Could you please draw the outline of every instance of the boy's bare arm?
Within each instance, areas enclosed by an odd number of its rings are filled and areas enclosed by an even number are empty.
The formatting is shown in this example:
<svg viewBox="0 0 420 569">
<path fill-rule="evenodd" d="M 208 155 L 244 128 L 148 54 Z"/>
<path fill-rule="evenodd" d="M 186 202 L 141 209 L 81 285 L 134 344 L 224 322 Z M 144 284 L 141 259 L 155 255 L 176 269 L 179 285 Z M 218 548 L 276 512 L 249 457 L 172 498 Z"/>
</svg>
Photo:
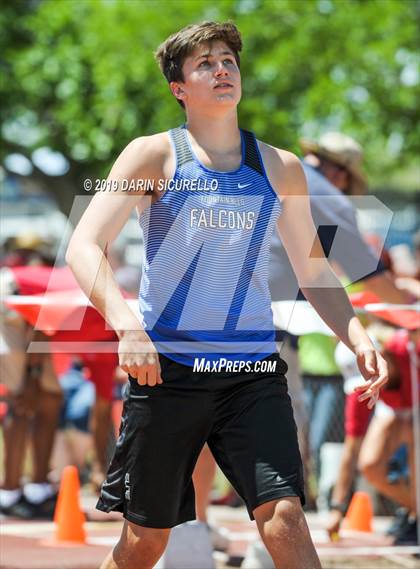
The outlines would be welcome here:
<svg viewBox="0 0 420 569">
<path fill-rule="evenodd" d="M 116 332 L 120 340 L 119 350 L 120 356 L 120 364 L 126 372 L 139 379 L 139 383 L 147 382 L 151 384 L 140 370 L 141 367 L 159 365 L 153 345 L 144 331 L 139 320 L 129 307 L 116 283 L 113 273 L 105 255 L 108 245 L 116 238 L 135 207 L 141 212 L 150 206 L 155 196 L 153 192 L 137 191 L 120 191 L 101 191 L 94 196 L 75 229 L 66 254 L 66 259 L 81 287 L 94 305 Z M 108 177 L 113 184 L 133 181 L 150 179 L 156 181 L 164 177 L 169 168 L 166 135 L 162 134 L 135 140 L 128 145 L 117 159 Z M 149 375 L 153 377 L 153 370 L 149 369 Z M 142 353 L 143 348 L 150 354 Z M 151 377 L 152 382 L 159 379 Z"/>
<path fill-rule="evenodd" d="M 278 163 L 272 157 L 271 162 L 275 166 L 270 171 L 273 185 L 282 200 L 283 210 L 278 222 L 278 231 L 295 272 L 300 286 L 306 297 L 318 313 L 339 338 L 357 355 L 359 368 L 367 383 L 363 385 L 360 400 L 369 399 L 369 407 L 373 406 L 377 398 L 379 390 L 387 381 L 387 366 L 380 353 L 376 351 L 370 339 L 356 316 L 346 293 L 327 260 L 325 256 L 312 219 L 305 175 L 297 157 L 285 151 L 276 150 Z"/>
</svg>

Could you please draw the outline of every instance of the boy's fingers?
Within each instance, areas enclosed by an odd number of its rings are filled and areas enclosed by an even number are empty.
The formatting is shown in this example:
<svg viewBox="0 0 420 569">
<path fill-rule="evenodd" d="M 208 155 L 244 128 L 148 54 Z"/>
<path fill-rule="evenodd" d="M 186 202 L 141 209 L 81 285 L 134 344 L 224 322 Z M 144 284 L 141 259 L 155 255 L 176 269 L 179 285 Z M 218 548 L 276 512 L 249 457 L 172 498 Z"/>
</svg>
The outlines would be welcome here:
<svg viewBox="0 0 420 569">
<path fill-rule="evenodd" d="M 137 383 L 138 381 L 139 385 L 144 386 L 147 384 L 147 373 L 143 365 L 142 367 L 138 368 Z"/>
<path fill-rule="evenodd" d="M 129 369 L 128 370 L 129 375 L 135 379 L 139 378 L 138 377 L 138 368 L 135 366 L 125 366 Z"/>
<path fill-rule="evenodd" d="M 363 384 L 355 387 L 354 390 L 356 392 L 363 392 L 370 388 L 370 387 L 372 384 L 373 383 L 372 380 L 368 380 Z"/>
<path fill-rule="evenodd" d="M 147 384 L 150 386 L 155 386 L 157 382 L 157 373 L 156 366 L 154 365 L 150 365 L 148 366 L 147 367 Z"/>
<path fill-rule="evenodd" d="M 368 408 L 371 409 L 374 407 L 378 400 L 379 396 L 379 392 L 375 392 L 371 397 L 368 403 Z"/>
<path fill-rule="evenodd" d="M 373 350 L 366 350 L 358 354 L 358 358 L 361 362 L 366 370 L 369 374 L 375 373 L 377 365 L 376 356 L 376 352 Z"/>
</svg>

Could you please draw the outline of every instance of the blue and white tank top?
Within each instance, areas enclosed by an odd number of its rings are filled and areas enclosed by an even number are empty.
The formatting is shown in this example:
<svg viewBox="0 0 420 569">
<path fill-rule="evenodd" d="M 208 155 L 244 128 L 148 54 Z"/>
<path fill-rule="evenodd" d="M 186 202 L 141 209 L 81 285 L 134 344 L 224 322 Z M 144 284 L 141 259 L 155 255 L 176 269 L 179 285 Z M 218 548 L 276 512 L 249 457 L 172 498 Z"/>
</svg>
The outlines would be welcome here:
<svg viewBox="0 0 420 569">
<path fill-rule="evenodd" d="M 144 259 L 139 299 L 144 328 L 159 352 L 180 363 L 192 366 L 195 358 L 204 358 L 212 363 L 222 359 L 255 362 L 276 351 L 268 280 L 268 266 L 270 241 L 281 206 L 277 196 L 268 180 L 254 134 L 241 129 L 242 159 L 238 170 L 227 172 L 213 171 L 201 164 L 193 152 L 184 126 L 169 131 L 176 158 L 176 169 L 173 179 L 158 182 L 163 190 L 160 198 L 141 214 L 139 219 L 144 239 Z"/>
</svg>

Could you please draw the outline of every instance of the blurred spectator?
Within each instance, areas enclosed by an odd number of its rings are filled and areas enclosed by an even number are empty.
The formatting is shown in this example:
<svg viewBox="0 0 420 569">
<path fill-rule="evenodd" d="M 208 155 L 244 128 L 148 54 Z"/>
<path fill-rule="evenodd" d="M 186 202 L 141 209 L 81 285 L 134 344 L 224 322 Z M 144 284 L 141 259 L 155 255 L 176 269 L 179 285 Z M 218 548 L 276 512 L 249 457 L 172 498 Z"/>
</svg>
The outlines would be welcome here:
<svg viewBox="0 0 420 569">
<path fill-rule="evenodd" d="M 95 402 L 95 387 L 83 374 L 83 366 L 80 361 L 73 359 L 69 368 L 58 377 L 64 396 L 64 402 L 61 410 L 59 427 L 56 438 L 53 456 L 53 464 L 55 479 L 60 480 L 63 468 L 68 465 L 77 465 L 83 481 L 87 472 L 87 462 L 93 449 L 93 440 L 90 425 L 91 412 Z"/>
<path fill-rule="evenodd" d="M 361 471 L 378 491 L 406 508 L 407 516 L 400 516 L 400 521 L 393 529 L 397 543 L 405 543 L 416 539 L 416 515 L 413 452 L 412 403 L 410 363 L 407 348 L 409 333 L 403 330 L 395 331 L 388 327 L 374 326 L 370 332 L 371 337 L 373 331 L 379 336 L 384 344 L 383 354 L 389 365 L 390 380 L 383 392 L 370 422 L 371 413 L 363 404 L 358 402 L 357 395 L 353 392 L 354 386 L 364 381 L 358 370 L 355 356 L 347 347 L 340 343 L 337 348 L 336 355 L 346 381 L 345 388 L 347 393 L 345 417 L 346 434 L 344 452 L 339 469 L 338 478 L 332 494 L 331 512 L 327 527 L 331 536 L 338 531 L 348 505 L 355 482 L 356 470 L 358 459 Z M 389 476 L 389 468 L 391 460 L 402 445 L 407 446 L 410 466 L 410 482 L 408 486 L 403 477 L 393 478 Z M 417 342 L 418 352 L 420 346 Z"/>
<path fill-rule="evenodd" d="M 397 280 L 396 281 L 398 287 L 403 290 L 412 295 L 415 300 L 420 299 L 420 231 L 418 231 L 413 240 L 414 242 L 414 256 L 413 258 L 407 250 L 393 247 L 390 251 L 396 271 Z M 403 261 L 400 257 L 403 252 Z"/>
<path fill-rule="evenodd" d="M 401 527 L 395 536 L 395 544 L 417 544 L 417 525 L 416 494 L 414 456 L 414 447 L 412 405 L 412 383 L 408 345 L 410 338 L 409 332 L 399 329 L 385 345 L 384 354 L 388 363 L 390 374 L 390 381 L 383 393 L 373 419 L 370 424 L 361 448 L 359 460 L 359 467 L 362 473 L 377 490 L 408 510 L 409 516 L 406 524 Z M 408 486 L 403 480 L 389 480 L 388 473 L 388 465 L 395 451 L 403 445 L 407 445 L 410 469 L 410 477 Z M 419 332 L 412 333 L 412 339 L 416 344 L 416 352 L 420 355 Z M 417 381 L 419 381 L 420 369 L 417 369 Z"/>
<path fill-rule="evenodd" d="M 27 347 L 31 341 L 48 339 L 40 332 L 36 332 L 18 314 L 1 304 L 0 331 L 0 355 L 1 377 L 8 390 L 8 412 L 3 423 L 3 431 L 5 444 L 4 467 L 5 476 L 0 493 L 0 508 L 3 514 L 27 518 L 51 518 L 55 507 L 56 491 L 48 479 L 49 463 L 62 400 L 62 394 L 53 367 L 50 354 L 27 354 Z M 13 267 L 16 261 L 42 265 L 47 264 L 47 256 L 42 240 L 36 240 L 35 236 L 25 235 L 14 240 L 15 251 L 10 245 L 5 261 L 5 266 L 0 271 L 1 296 L 18 292 L 19 288 L 13 273 L 7 266 Z M 22 475 L 26 444 L 29 434 L 31 434 L 33 453 L 32 482 L 25 484 L 22 488 Z"/>
<path fill-rule="evenodd" d="M 337 361 L 346 380 L 345 385 L 346 398 L 345 405 L 345 435 L 344 448 L 339 470 L 337 481 L 333 490 L 330 507 L 331 511 L 327 526 L 327 530 L 331 536 L 338 532 L 349 502 L 355 481 L 357 463 L 362 443 L 372 414 L 363 403 L 358 402 L 358 394 L 353 392 L 354 387 L 362 380 L 359 373 L 354 356 L 345 346 L 340 343 L 335 353 Z M 381 255 L 381 262 L 393 276 L 399 289 L 412 296 L 410 300 L 420 296 L 419 291 L 420 282 L 415 278 L 410 278 L 410 286 L 404 286 L 396 271 L 398 264 L 394 264 L 394 258 L 386 249 L 382 249 L 382 242 L 376 235 L 370 235 L 365 238 Z M 392 328 L 377 323 L 370 326 L 371 337 L 376 338 L 382 343 L 386 343 L 393 334 Z M 419 243 L 415 238 L 416 253 L 417 257 Z M 404 516 L 398 516 L 404 521 Z M 395 528 L 399 530 L 399 523 Z M 417 290 L 417 295 L 412 294 Z"/>
<path fill-rule="evenodd" d="M 328 440 L 332 442 L 341 442 L 343 434 L 341 426 L 344 406 L 343 380 L 333 354 L 337 344 L 336 338 L 319 333 L 311 333 L 299 337 L 298 345 L 299 363 L 302 375 L 306 408 L 308 419 L 308 432 L 309 448 L 313 472 L 317 483 L 320 475 L 320 453 L 322 445 Z"/>
<path fill-rule="evenodd" d="M 361 195 L 367 192 L 367 183 L 362 167 L 363 152 L 358 143 L 350 137 L 340 133 L 325 133 L 318 141 L 301 140 L 300 144 L 304 155 L 302 165 L 306 176 L 312 214 L 324 252 L 331 263 L 338 267 L 349 282 L 361 281 L 366 289 L 376 293 L 382 301 L 401 303 L 408 301 L 408 296 L 396 288 L 391 275 L 379 258 L 366 243 L 358 228 L 353 205 L 347 196 Z M 271 251 L 270 268 L 270 287 L 274 320 L 281 321 L 281 315 L 283 310 L 282 301 L 304 300 L 304 296 L 299 292 L 299 287 L 292 267 L 279 237 L 274 235 Z M 307 465 L 307 419 L 304 401 L 304 392 L 297 354 L 297 339 L 285 331 L 279 331 L 278 337 L 283 343 L 278 345 L 282 355 L 288 364 L 289 370 L 287 374 L 289 389 L 294 409 L 295 418 L 300 436 L 299 440 L 305 468 Z M 333 247 L 334 240 L 338 240 L 338 246 Z M 324 406 L 324 412 L 328 415 L 328 410 Z"/>
<path fill-rule="evenodd" d="M 110 456 L 110 445 L 114 444 L 114 435 L 112 417 L 112 407 L 114 396 L 114 381 L 118 363 L 118 356 L 113 353 L 80 353 L 71 356 L 68 366 L 65 371 L 59 374 L 59 381 L 64 393 L 64 404 L 61 410 L 59 431 L 55 447 L 54 460 L 55 476 L 59 477 L 62 468 L 68 464 L 74 464 L 78 466 L 85 479 L 89 471 L 89 480 L 97 492 L 103 481 L 104 472 L 108 464 Z M 58 365 L 57 360 L 62 358 L 64 354 L 54 354 L 56 369 Z M 60 336 L 61 340 L 69 336 Z"/>
<path fill-rule="evenodd" d="M 307 181 L 313 219 L 326 256 L 340 267 L 351 283 L 362 279 L 366 288 L 375 293 L 381 298 L 390 302 L 403 302 L 407 297 L 396 289 L 392 278 L 379 258 L 366 243 L 358 228 L 354 207 L 348 197 L 367 193 L 367 184 L 361 166 L 363 154 L 361 148 L 352 138 L 340 133 L 326 133 L 318 141 L 300 140 L 304 156 L 302 163 Z M 284 248 L 278 236 L 274 235 L 271 253 L 271 261 L 270 288 L 273 301 L 296 300 L 299 288 L 295 275 Z M 332 247 L 336 239 L 339 246 Z"/>
<path fill-rule="evenodd" d="M 92 414 L 92 425 L 97 459 L 93 471 L 96 486 L 101 485 L 109 454 L 110 436 L 112 432 L 111 408 L 113 393 L 113 379 L 118 361 L 118 355 L 114 353 L 95 354 L 83 353 L 81 357 L 90 379 L 96 385 L 96 396 Z M 41 239 L 25 236 L 25 238 L 15 238 L 12 243 L 19 248 L 14 252 L 10 239 L 4 265 L 1 270 L 2 294 L 43 294 L 46 290 L 53 270 L 51 266 L 45 266 L 46 258 L 45 251 L 39 252 L 37 247 L 45 244 Z M 25 402 L 35 405 L 37 401 L 45 402 L 47 409 L 42 412 L 50 430 L 49 434 L 38 437 L 35 441 L 35 465 L 38 464 L 38 454 L 42 460 L 42 472 L 48 473 L 48 465 L 61 403 L 61 391 L 55 375 L 55 387 L 60 395 L 53 406 L 50 395 L 32 399 L 25 398 Z M 12 512 L 10 507 L 15 505 L 11 497 L 20 499 L 21 493 L 19 489 L 24 451 L 24 445 L 6 445 L 6 474 L 4 490 L 13 490 L 13 493 L 1 492 L 0 504 L 6 504 L 9 513 L 18 513 L 16 509 Z M 18 352 L 22 369 L 27 365 L 22 363 L 26 358 L 26 348 L 30 340 L 21 336 L 28 327 L 20 317 L 13 313 L 14 323 L 2 319 L 3 353 L 1 362 L 9 361 L 11 352 L 14 358 Z M 66 330 L 57 332 L 53 340 L 64 341 L 91 341 L 112 340 L 115 336 L 112 330 L 107 329 L 100 315 L 87 313 L 80 330 Z M 14 399 L 15 390 L 13 386 L 8 390 L 11 394 L 9 407 L 10 412 L 5 424 L 5 436 L 18 430 L 23 440 L 29 427 L 29 422 L 13 411 L 21 398 Z M 54 281 L 57 290 L 73 290 L 77 285 L 71 276 L 72 282 L 66 282 L 65 269 L 56 269 L 57 277 Z M 8 385 L 12 383 L 13 374 L 10 365 L 8 370 L 4 369 L 2 375 Z M 35 380 L 20 380 L 27 390 L 35 385 Z M 26 502 L 24 505 L 28 512 L 21 512 L 22 516 L 33 517 L 41 512 L 29 512 Z M 54 370 L 49 355 L 44 355 L 44 360 L 49 362 L 49 369 Z M 15 265 L 19 262 L 28 261 L 31 267 Z M 19 374 L 16 365 L 13 373 Z M 36 473 L 36 482 L 40 475 Z"/>
<path fill-rule="evenodd" d="M 55 259 L 53 253 L 53 243 L 41 237 L 37 234 L 32 232 L 25 232 L 14 237 L 9 238 L 5 243 L 3 247 L 4 253 L 0 261 L 0 267 L 8 267 L 38 265 L 53 266 Z"/>
<path fill-rule="evenodd" d="M 347 510 L 354 487 L 357 469 L 357 462 L 363 440 L 368 428 L 369 422 L 373 413 L 364 402 L 358 402 L 358 393 L 354 392 L 354 388 L 362 383 L 363 379 L 358 368 L 356 357 L 349 348 L 340 341 L 335 352 L 335 358 L 344 380 L 345 403 L 344 418 L 344 427 L 345 433 L 343 453 L 338 469 L 337 480 L 332 491 L 330 506 L 330 513 L 327 525 L 328 532 L 331 538 L 339 531 L 341 523 Z M 380 328 L 381 335 L 393 333 L 390 328 Z M 371 327 L 368 334 L 376 343 L 377 334 L 373 334 Z M 375 344 L 379 349 L 379 343 Z"/>
<path fill-rule="evenodd" d="M 81 361 L 85 372 L 90 381 L 94 382 L 95 388 L 95 399 L 93 407 L 91 411 L 91 428 L 93 436 L 96 460 L 94 462 L 91 475 L 91 481 L 98 492 L 105 477 L 109 461 L 109 450 L 110 438 L 113 434 L 112 413 L 112 406 L 114 386 L 114 379 L 118 362 L 118 355 L 114 353 L 84 353 L 79 355 Z"/>
<path fill-rule="evenodd" d="M 400 244 L 399 245 L 395 245 L 389 249 L 389 253 L 392 260 L 393 272 L 402 277 L 408 277 L 415 278 L 418 276 L 419 268 L 416 264 L 416 261 L 411 252 L 407 244 Z"/>
<path fill-rule="evenodd" d="M 67 267 L 46 271 L 41 274 L 34 272 L 26 272 L 17 267 L 14 272 L 22 285 L 22 292 L 29 294 L 54 293 L 58 291 L 65 291 L 69 294 L 61 298 L 61 304 L 57 306 L 57 314 L 64 313 L 64 320 L 58 321 L 51 325 L 54 331 L 52 342 L 55 362 L 64 355 L 60 353 L 60 345 L 71 342 L 74 354 L 81 362 L 86 373 L 86 379 L 95 385 L 95 402 L 92 410 L 90 427 L 93 435 L 95 456 L 92 472 L 93 483 L 97 488 L 102 483 L 105 469 L 108 463 L 110 438 L 113 433 L 113 429 L 111 413 L 115 371 L 118 364 L 118 354 L 113 352 L 113 343 L 116 338 L 114 331 L 108 327 L 100 314 L 92 308 L 75 307 L 75 312 L 67 310 L 67 303 L 71 302 L 73 295 L 78 295 L 80 290 L 70 271 Z M 97 342 L 100 349 L 105 347 L 105 352 L 91 352 Z M 49 326 L 49 318 L 45 317 L 45 324 Z M 57 323 L 58 329 L 54 328 Z"/>
</svg>

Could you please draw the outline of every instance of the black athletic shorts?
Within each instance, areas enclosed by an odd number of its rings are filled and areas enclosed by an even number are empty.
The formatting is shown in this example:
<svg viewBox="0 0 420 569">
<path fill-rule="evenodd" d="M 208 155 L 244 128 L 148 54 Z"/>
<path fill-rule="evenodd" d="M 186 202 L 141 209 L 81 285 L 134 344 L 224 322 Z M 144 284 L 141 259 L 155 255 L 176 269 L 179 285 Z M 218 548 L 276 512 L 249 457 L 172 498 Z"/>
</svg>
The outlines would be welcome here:
<svg viewBox="0 0 420 569">
<path fill-rule="evenodd" d="M 191 368 L 160 355 L 163 384 L 153 387 L 140 385 L 131 377 L 126 391 L 121 425 L 115 452 L 96 508 L 106 512 L 113 510 L 123 512 L 125 518 L 138 525 L 155 528 L 170 528 L 195 518 L 195 500 L 192 475 L 200 451 L 207 442 L 219 466 L 232 485 L 245 502 L 251 519 L 255 508 L 268 501 L 288 496 L 298 496 L 304 505 L 303 471 L 297 438 L 297 432 L 285 376 L 287 365 L 276 353 L 264 359 L 276 362 L 276 372 L 195 372 Z"/>
</svg>

